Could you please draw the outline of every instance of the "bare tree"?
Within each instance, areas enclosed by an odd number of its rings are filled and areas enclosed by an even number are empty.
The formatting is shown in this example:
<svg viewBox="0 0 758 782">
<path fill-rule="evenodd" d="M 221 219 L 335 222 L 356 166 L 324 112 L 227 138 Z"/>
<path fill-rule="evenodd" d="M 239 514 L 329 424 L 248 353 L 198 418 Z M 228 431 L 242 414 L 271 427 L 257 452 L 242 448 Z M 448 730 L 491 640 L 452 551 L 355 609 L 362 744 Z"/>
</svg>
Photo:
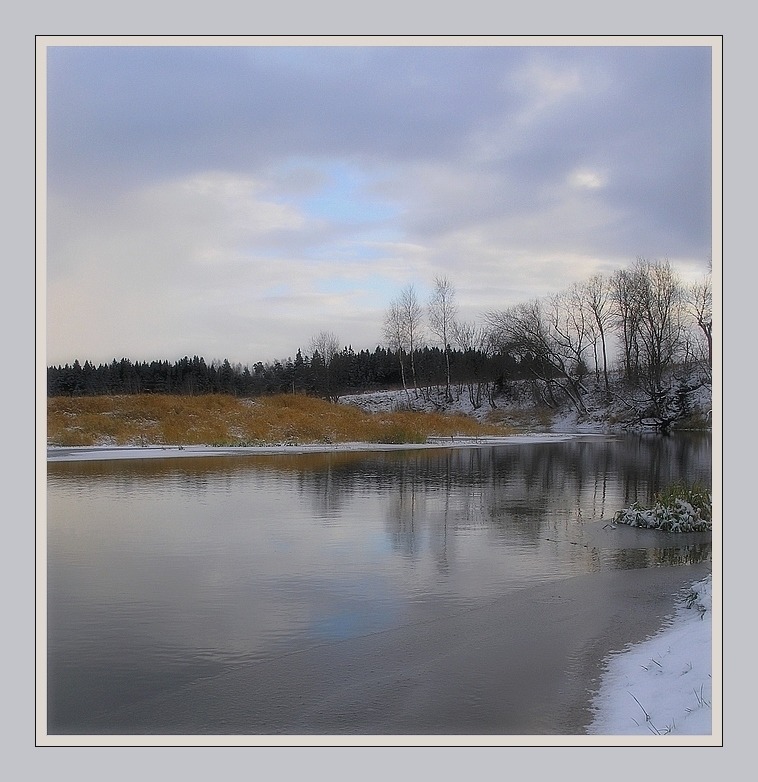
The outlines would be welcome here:
<svg viewBox="0 0 758 782">
<path fill-rule="evenodd" d="M 651 389 L 660 390 L 665 372 L 677 358 L 681 350 L 683 335 L 683 322 L 682 318 L 683 290 L 681 283 L 668 261 L 649 261 L 639 257 L 631 270 L 620 270 L 613 276 L 611 295 L 616 323 L 621 337 L 624 353 L 624 367 L 627 380 L 634 382 L 641 382 Z"/>
<path fill-rule="evenodd" d="M 624 360 L 628 384 L 627 391 L 616 397 L 628 407 L 631 415 L 630 423 L 649 425 L 664 431 L 687 414 L 688 395 L 701 385 L 700 381 L 693 384 L 684 372 L 678 371 L 689 350 L 690 332 L 686 325 L 684 287 L 668 261 L 649 261 L 639 257 L 631 270 L 617 273 L 614 277 L 613 297 L 616 320 L 620 330 L 625 350 Z"/>
<path fill-rule="evenodd" d="M 339 339 L 332 331 L 321 331 L 311 339 L 310 348 L 313 353 L 318 352 L 327 367 L 339 351 Z"/>
<path fill-rule="evenodd" d="M 625 378 L 631 382 L 636 380 L 639 369 L 640 349 L 638 338 L 641 315 L 640 310 L 640 289 L 641 281 L 639 271 L 635 269 L 622 269 L 615 272 L 611 280 L 611 298 L 614 324 L 621 339 L 623 355 L 622 359 Z"/>
<path fill-rule="evenodd" d="M 593 336 L 593 322 L 586 307 L 580 286 L 576 284 L 568 289 L 551 297 L 545 311 L 550 323 L 555 352 L 563 357 L 565 363 L 576 377 L 580 377 L 584 374 L 586 366 L 585 354 L 592 344 Z"/>
<path fill-rule="evenodd" d="M 552 407 L 557 404 L 556 394 L 563 393 L 580 412 L 586 412 L 582 397 L 583 390 L 577 375 L 577 345 L 567 343 L 564 335 L 557 330 L 554 301 L 536 299 L 528 303 L 523 303 L 502 311 L 489 312 L 485 317 L 489 327 L 492 343 L 521 357 L 538 383 L 544 402 Z"/>
<path fill-rule="evenodd" d="M 602 368 L 605 390 L 609 391 L 607 340 L 607 333 L 612 323 L 613 318 L 611 297 L 611 289 L 610 284 L 604 276 L 596 274 L 587 281 L 583 288 L 583 297 L 587 308 L 592 316 L 600 343 L 602 354 Z"/>
<path fill-rule="evenodd" d="M 393 299 L 385 316 L 383 326 L 384 339 L 389 348 L 398 353 L 403 387 L 407 394 L 407 385 L 405 368 L 404 353 L 409 356 L 414 392 L 418 395 L 418 387 L 415 363 L 415 352 L 421 332 L 423 315 L 423 308 L 419 302 L 414 286 L 409 284 L 401 292 L 397 298 Z"/>
<path fill-rule="evenodd" d="M 429 326 L 432 332 L 438 339 L 444 351 L 446 370 L 446 401 L 452 401 L 450 373 L 450 343 L 454 330 L 457 314 L 457 307 L 455 301 L 455 291 L 453 285 L 447 277 L 436 277 L 435 286 L 428 305 Z"/>
<path fill-rule="evenodd" d="M 423 310 L 414 287 L 411 283 L 402 290 L 398 302 L 401 320 L 403 324 L 408 352 L 410 359 L 411 371 L 414 393 L 418 394 L 418 384 L 415 363 L 415 351 L 422 336 Z"/>
<path fill-rule="evenodd" d="M 712 299 L 712 280 L 710 270 L 702 281 L 694 284 L 687 290 L 687 304 L 702 334 L 706 344 L 705 352 L 709 373 L 712 367 L 712 330 L 713 322 Z"/>
<path fill-rule="evenodd" d="M 631 268 L 620 270 L 609 278 L 597 275 L 555 295 L 485 314 L 490 336 L 496 349 L 519 357 L 522 366 L 534 376 L 534 386 L 545 403 L 554 406 L 567 398 L 581 414 L 587 412 L 583 400 L 586 390 L 582 382 L 587 359 L 594 355 L 595 375 L 599 384 L 601 364 L 606 394 L 628 410 L 627 424 L 649 426 L 664 431 L 692 411 L 691 394 L 710 382 L 710 373 L 693 375 L 692 357 L 698 358 L 705 367 L 712 359 L 712 300 L 710 277 L 686 290 L 668 261 L 649 261 L 639 257 Z M 619 340 L 620 357 L 625 381 L 623 387 L 612 386 L 609 377 L 609 340 L 616 336 Z"/>
<path fill-rule="evenodd" d="M 474 409 L 481 408 L 484 392 L 488 390 L 487 397 L 494 408 L 494 401 L 492 395 L 488 388 L 490 384 L 484 376 L 484 365 L 490 343 L 488 330 L 484 327 L 471 322 L 457 322 L 454 329 L 455 333 L 455 340 L 463 354 L 463 380 L 466 384 L 470 401 Z"/>
<path fill-rule="evenodd" d="M 407 332 L 404 319 L 402 306 L 400 300 L 398 299 L 392 301 L 384 319 L 383 330 L 384 337 L 388 347 L 393 351 L 397 353 L 400 367 L 403 389 L 407 392 L 407 387 L 403 354 L 408 348 L 408 341 Z"/>
<path fill-rule="evenodd" d="M 684 293 L 681 282 L 668 261 L 660 262 L 651 262 L 639 259 L 635 267 L 640 280 L 638 289 L 639 299 L 639 331 L 646 380 L 649 390 L 656 392 L 662 391 L 665 373 L 680 356 L 684 334 L 683 311 Z"/>
<path fill-rule="evenodd" d="M 321 331 L 311 339 L 310 346 L 313 361 L 312 364 L 317 363 L 316 357 L 323 363 L 325 391 L 327 398 L 331 399 L 335 398 L 331 386 L 331 366 L 334 358 L 339 352 L 339 339 L 332 331 Z"/>
</svg>

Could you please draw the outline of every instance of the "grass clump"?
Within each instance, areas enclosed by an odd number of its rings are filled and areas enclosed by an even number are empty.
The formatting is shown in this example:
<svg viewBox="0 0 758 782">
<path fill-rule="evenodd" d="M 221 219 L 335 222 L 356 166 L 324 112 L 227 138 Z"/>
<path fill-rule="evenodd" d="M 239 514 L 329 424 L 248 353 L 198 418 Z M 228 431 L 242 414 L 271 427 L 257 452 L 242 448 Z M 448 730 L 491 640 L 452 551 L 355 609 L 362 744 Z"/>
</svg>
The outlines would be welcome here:
<svg viewBox="0 0 758 782">
<path fill-rule="evenodd" d="M 615 514 L 614 521 L 632 526 L 658 529 L 673 532 L 712 531 L 712 497 L 710 489 L 698 484 L 688 485 L 679 482 L 656 494 L 652 508 L 646 508 L 637 502 Z"/>
<path fill-rule="evenodd" d="M 509 434 L 503 426 L 481 424 L 468 416 L 415 412 L 369 413 L 349 405 L 336 404 L 308 396 L 285 394 L 249 399 L 223 395 L 183 396 L 171 395 L 139 395 L 83 397 L 50 397 L 47 403 L 47 439 L 50 446 L 147 445 L 204 445 L 225 446 L 357 442 L 384 443 L 424 443 L 429 437 L 480 436 Z"/>
</svg>

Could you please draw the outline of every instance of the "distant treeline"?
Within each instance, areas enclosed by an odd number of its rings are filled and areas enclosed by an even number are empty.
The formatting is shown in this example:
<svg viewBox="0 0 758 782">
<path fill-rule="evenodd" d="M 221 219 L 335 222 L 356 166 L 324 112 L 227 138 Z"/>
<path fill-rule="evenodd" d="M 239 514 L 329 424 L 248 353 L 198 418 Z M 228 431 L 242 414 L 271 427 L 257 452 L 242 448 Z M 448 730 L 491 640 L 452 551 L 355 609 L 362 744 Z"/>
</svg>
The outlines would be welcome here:
<svg viewBox="0 0 758 782">
<path fill-rule="evenodd" d="M 201 357 L 185 357 L 172 363 L 168 361 L 134 362 L 125 358 L 96 366 L 88 361 L 47 367 L 47 396 L 66 396 L 136 394 L 148 393 L 190 395 L 220 393 L 247 397 L 278 393 L 304 393 L 333 399 L 343 394 L 402 386 L 401 357 L 398 352 L 379 346 L 373 352 L 366 350 L 356 352 L 348 347 L 337 353 L 326 363 L 317 352 L 305 357 L 299 349 L 294 359 L 249 365 L 231 364 L 228 360 L 207 362 Z M 462 384 L 483 383 L 503 384 L 507 380 L 530 376 L 530 360 L 503 353 L 493 355 L 477 350 L 451 350 L 449 351 L 451 380 Z M 446 383 L 446 362 L 444 352 L 434 346 L 413 351 L 417 386 L 428 387 Z M 408 363 L 408 355 L 402 353 L 403 362 Z"/>
</svg>

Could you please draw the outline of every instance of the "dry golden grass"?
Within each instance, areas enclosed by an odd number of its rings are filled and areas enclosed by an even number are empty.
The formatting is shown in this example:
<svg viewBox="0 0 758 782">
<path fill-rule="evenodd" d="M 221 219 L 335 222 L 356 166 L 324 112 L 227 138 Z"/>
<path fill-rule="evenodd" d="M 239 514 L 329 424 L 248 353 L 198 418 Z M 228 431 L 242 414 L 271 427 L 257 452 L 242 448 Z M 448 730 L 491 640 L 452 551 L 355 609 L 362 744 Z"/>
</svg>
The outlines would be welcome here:
<svg viewBox="0 0 758 782">
<path fill-rule="evenodd" d="M 247 445 L 358 442 L 387 443 L 423 443 L 430 437 L 507 435 L 510 430 L 499 424 L 484 425 L 467 416 L 412 412 L 370 414 L 351 406 L 334 404 L 302 395 L 281 395 L 248 399 L 222 395 L 190 396 L 155 395 L 132 395 L 128 396 L 50 397 L 47 404 L 47 438 L 50 446 L 122 445 Z"/>
</svg>

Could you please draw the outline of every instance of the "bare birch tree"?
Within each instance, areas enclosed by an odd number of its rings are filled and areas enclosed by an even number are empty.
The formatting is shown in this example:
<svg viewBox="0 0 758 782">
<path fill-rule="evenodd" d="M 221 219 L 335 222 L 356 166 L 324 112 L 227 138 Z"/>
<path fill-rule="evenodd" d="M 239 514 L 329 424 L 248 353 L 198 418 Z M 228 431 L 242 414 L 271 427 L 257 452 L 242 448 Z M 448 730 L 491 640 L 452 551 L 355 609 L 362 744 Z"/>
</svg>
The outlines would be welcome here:
<svg viewBox="0 0 758 782">
<path fill-rule="evenodd" d="M 398 302 L 400 310 L 400 318 L 403 325 L 410 362 L 412 379 L 415 394 L 419 393 L 415 361 L 415 352 L 422 337 L 423 309 L 413 285 L 412 284 L 405 287 L 401 292 Z"/>
<path fill-rule="evenodd" d="M 593 318 L 601 348 L 602 356 L 602 369 L 605 391 L 610 389 L 608 369 L 607 333 L 612 323 L 613 314 L 612 309 L 610 282 L 602 274 L 596 274 L 589 279 L 584 286 L 584 297 L 587 307 Z"/>
<path fill-rule="evenodd" d="M 457 314 L 457 308 L 455 300 L 455 291 L 453 285 L 447 277 L 436 277 L 435 286 L 428 305 L 428 313 L 430 329 L 437 338 L 444 352 L 446 371 L 446 389 L 445 398 L 447 402 L 452 402 L 450 368 L 450 341 L 453 335 Z"/>
<path fill-rule="evenodd" d="M 586 367 L 585 353 L 591 346 L 593 338 L 593 322 L 587 309 L 580 286 L 575 284 L 568 289 L 551 297 L 546 308 L 546 315 L 549 319 L 556 353 L 560 354 L 575 376 L 580 378 Z"/>
<path fill-rule="evenodd" d="M 384 337 L 387 345 L 392 351 L 397 353 L 400 367 L 402 386 L 407 395 L 407 387 L 403 354 L 408 348 L 408 341 L 407 332 L 403 316 L 403 309 L 400 300 L 396 299 L 391 302 L 384 319 L 383 330 Z"/>
</svg>

